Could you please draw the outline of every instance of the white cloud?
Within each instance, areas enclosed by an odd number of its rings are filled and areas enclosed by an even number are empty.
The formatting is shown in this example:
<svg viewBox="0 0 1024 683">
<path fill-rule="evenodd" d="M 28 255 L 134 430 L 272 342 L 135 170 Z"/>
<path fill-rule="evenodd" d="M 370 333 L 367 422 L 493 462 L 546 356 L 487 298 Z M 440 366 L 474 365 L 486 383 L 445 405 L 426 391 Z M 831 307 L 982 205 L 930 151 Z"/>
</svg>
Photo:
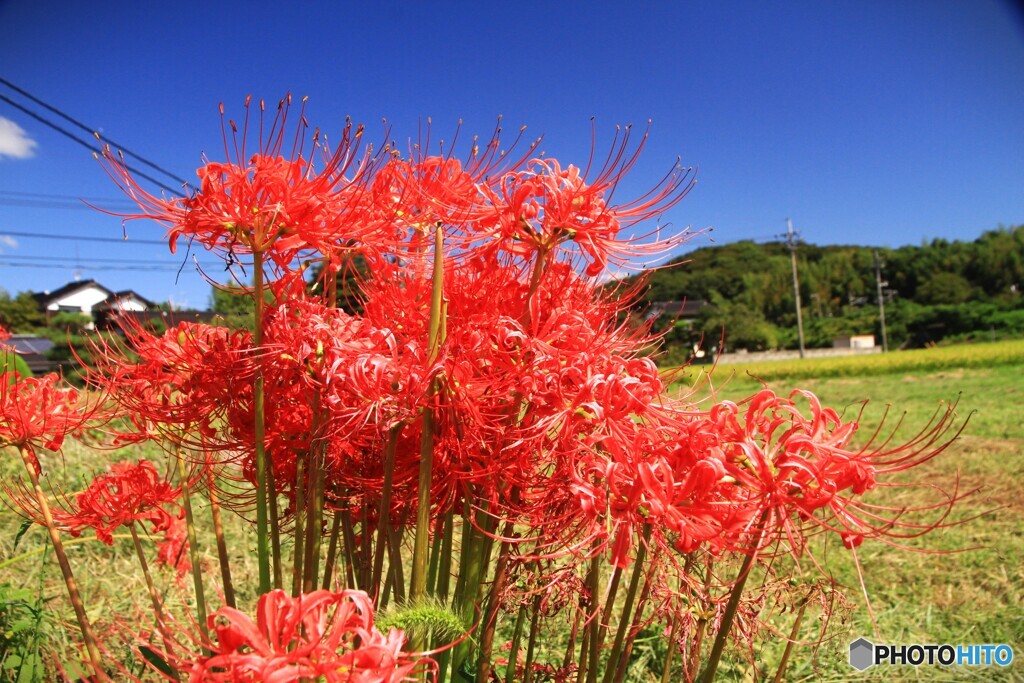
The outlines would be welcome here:
<svg viewBox="0 0 1024 683">
<path fill-rule="evenodd" d="M 0 117 L 0 158 L 9 157 L 17 159 L 26 159 L 34 156 L 34 151 L 37 144 L 20 126 L 4 117 Z"/>
<path fill-rule="evenodd" d="M 18 247 L 18 241 L 13 237 L 9 235 L 0 234 L 0 245 L 13 249 Z"/>
</svg>

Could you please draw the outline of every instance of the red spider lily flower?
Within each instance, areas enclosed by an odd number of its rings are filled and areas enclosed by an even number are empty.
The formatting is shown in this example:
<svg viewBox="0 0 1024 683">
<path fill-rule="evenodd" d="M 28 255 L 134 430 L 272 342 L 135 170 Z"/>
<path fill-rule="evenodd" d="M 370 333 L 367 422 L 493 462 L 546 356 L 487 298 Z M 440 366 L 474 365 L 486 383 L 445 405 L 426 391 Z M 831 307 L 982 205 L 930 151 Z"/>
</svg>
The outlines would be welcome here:
<svg viewBox="0 0 1024 683">
<path fill-rule="evenodd" d="M 372 193 L 377 203 L 377 210 L 381 217 L 422 237 L 429 237 L 433 227 L 440 222 L 447 226 L 457 225 L 467 220 L 471 210 L 479 200 L 479 190 L 472 177 L 459 160 L 429 155 L 417 161 L 393 159 L 378 172 L 374 179 Z"/>
<path fill-rule="evenodd" d="M 879 483 L 877 478 L 910 469 L 936 456 L 948 447 L 959 432 L 949 435 L 954 414 L 951 407 L 910 442 L 900 445 L 851 449 L 848 444 L 857 427 L 857 422 L 843 423 L 834 410 L 823 407 L 812 393 L 798 390 L 788 400 L 765 390 L 750 399 L 743 428 L 745 437 L 730 469 L 738 484 L 755 493 L 759 515 L 765 515 L 766 543 L 781 535 L 797 552 L 810 531 L 821 530 L 837 533 L 847 548 L 855 548 L 866 538 L 876 538 L 895 546 L 902 540 L 921 535 L 945 524 L 945 519 L 955 502 L 964 495 L 957 492 L 946 494 L 937 503 L 906 509 L 879 506 L 860 499 Z M 919 521 L 908 518 L 927 510 L 937 511 L 938 519 Z M 792 398 L 800 395 L 808 404 L 808 415 L 803 415 Z M 917 485 L 886 482 L 887 487 L 913 486 Z M 793 521 L 793 517 L 809 527 L 806 531 Z"/>
<path fill-rule="evenodd" d="M 241 135 L 232 121 L 232 146 L 224 129 L 226 163 L 208 162 L 197 171 L 201 184 L 193 196 L 169 200 L 153 196 L 140 187 L 121 160 L 108 150 L 102 157 L 107 171 L 124 192 L 140 205 L 141 213 L 124 215 L 125 220 L 152 218 L 166 227 L 172 253 L 180 237 L 195 238 L 207 249 L 220 252 L 232 261 L 237 254 L 268 253 L 281 266 L 286 268 L 300 251 L 308 249 L 328 250 L 365 237 L 373 227 L 363 220 L 359 196 L 364 192 L 362 184 L 374 162 L 366 156 L 352 178 L 346 177 L 356 159 L 354 145 L 361 137 L 362 127 L 354 131 L 351 122 L 344 128 L 340 143 L 331 150 L 318 131 L 314 132 L 308 159 L 304 154 L 305 116 L 300 112 L 293 149 L 288 157 L 282 154 L 289 128 L 287 123 L 290 95 L 279 103 L 277 114 L 265 139 L 261 137 L 258 152 L 250 155 L 246 151 L 251 97 L 246 100 L 246 113 Z M 313 156 L 324 156 L 322 168 L 314 168 Z M 261 100 L 259 129 L 262 137 L 264 104 Z"/>
<path fill-rule="evenodd" d="M 11 338 L 11 334 L 4 326 L 0 325 L 0 344 L 2 344 Z"/>
<path fill-rule="evenodd" d="M 60 449 L 66 436 L 80 432 L 89 420 L 99 416 L 98 403 L 89 404 L 81 400 L 79 392 L 72 387 L 60 384 L 60 378 L 52 373 L 43 377 L 16 378 L 13 382 L 0 379 L 0 446 L 13 446 L 27 450 L 31 457 L 35 460 L 35 449 L 40 447 L 53 451 Z M 39 466 L 36 460 L 35 467 L 39 475 Z"/>
<path fill-rule="evenodd" d="M 142 459 L 138 463 L 122 462 L 111 465 L 109 471 L 95 477 L 88 488 L 77 495 L 71 511 L 54 511 L 54 520 L 76 537 L 87 528 L 95 529 L 97 539 L 109 545 L 113 544 L 112 534 L 117 528 L 139 522 L 150 522 L 153 533 L 167 532 L 183 513 L 178 503 L 180 489 L 175 488 L 161 478 L 152 463 Z"/>
<path fill-rule="evenodd" d="M 432 670 L 436 665 L 429 658 L 417 659 L 401 650 L 405 640 L 403 632 L 392 630 L 386 636 L 375 627 L 372 601 L 364 592 L 346 590 L 338 593 L 322 590 L 291 597 L 281 590 L 274 590 L 259 597 L 255 620 L 237 609 L 223 607 L 208 618 L 210 631 L 215 635 L 215 642 L 205 643 L 205 649 L 213 653 L 198 656 L 194 661 L 179 663 L 179 670 L 188 673 L 190 683 L 211 682 L 254 683 L 258 682 L 289 683 L 314 679 L 332 683 L 398 683 L 419 670 Z"/>
<path fill-rule="evenodd" d="M 192 569 L 188 543 L 188 534 L 185 522 L 178 518 L 173 518 L 171 523 L 165 531 L 163 539 L 156 542 L 157 550 L 156 563 L 162 564 L 175 570 L 179 579 Z"/>
<path fill-rule="evenodd" d="M 253 370 L 251 333 L 201 324 L 180 323 L 159 336 L 127 318 L 120 318 L 119 322 L 126 343 L 116 344 L 101 338 L 90 340 L 93 366 L 87 377 L 89 384 L 105 393 L 137 430 L 138 434 L 120 433 L 121 440 L 154 437 L 184 446 L 211 452 L 233 448 L 237 445 L 221 427 L 228 406 L 243 387 L 250 384 Z"/>
<path fill-rule="evenodd" d="M 566 250 L 574 243 L 587 262 L 587 275 L 599 275 L 611 263 L 625 266 L 633 257 L 666 253 L 690 237 L 685 231 L 667 238 L 648 241 L 657 231 L 644 235 L 619 236 L 622 230 L 662 214 L 680 201 L 695 183 L 688 169 L 674 169 L 650 193 L 633 202 L 612 206 L 611 200 L 617 185 L 635 164 L 644 145 L 644 140 L 631 153 L 629 149 L 629 128 L 626 133 L 615 141 L 604 165 L 593 178 L 587 179 L 589 168 L 582 170 L 574 166 L 563 167 L 553 159 L 533 159 L 526 170 L 507 174 L 493 186 L 484 185 L 481 189 L 492 206 L 481 208 L 472 229 L 479 236 L 492 241 L 486 248 L 496 248 L 529 260 Z"/>
</svg>

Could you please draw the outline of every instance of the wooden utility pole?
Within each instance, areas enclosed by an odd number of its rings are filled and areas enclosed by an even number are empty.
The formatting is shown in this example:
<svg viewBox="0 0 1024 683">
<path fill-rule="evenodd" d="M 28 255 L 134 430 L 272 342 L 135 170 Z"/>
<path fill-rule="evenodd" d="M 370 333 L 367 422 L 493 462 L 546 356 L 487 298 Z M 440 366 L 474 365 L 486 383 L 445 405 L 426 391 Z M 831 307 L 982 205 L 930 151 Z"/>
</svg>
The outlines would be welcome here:
<svg viewBox="0 0 1024 683">
<path fill-rule="evenodd" d="M 874 258 L 876 281 L 876 285 L 880 318 L 881 332 L 883 352 L 888 352 L 886 323 L 884 301 L 883 287 L 889 283 L 882 281 L 881 270 L 881 263 L 878 250 L 874 250 Z"/>
<path fill-rule="evenodd" d="M 796 253 L 797 241 L 798 233 L 794 232 L 791 219 L 787 218 L 787 230 L 786 237 L 787 243 L 791 256 L 796 312 L 797 325 L 798 329 L 799 353 L 800 358 L 805 358 L 805 349 L 804 334 L 802 320 L 802 308 L 799 284 Z"/>
</svg>

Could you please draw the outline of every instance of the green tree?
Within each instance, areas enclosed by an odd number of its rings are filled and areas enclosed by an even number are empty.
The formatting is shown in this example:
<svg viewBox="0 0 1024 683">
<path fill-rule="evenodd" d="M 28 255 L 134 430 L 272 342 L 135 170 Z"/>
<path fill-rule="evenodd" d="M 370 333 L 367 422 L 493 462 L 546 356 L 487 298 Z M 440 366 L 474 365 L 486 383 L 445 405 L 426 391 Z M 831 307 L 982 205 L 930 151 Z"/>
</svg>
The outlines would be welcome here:
<svg viewBox="0 0 1024 683">
<path fill-rule="evenodd" d="M 698 324 L 704 335 L 706 341 L 720 339 L 724 333 L 724 349 L 728 351 L 743 349 L 750 351 L 764 351 L 778 348 L 779 343 L 777 330 L 760 312 L 743 303 L 730 301 L 713 292 L 711 299 L 711 305 L 704 308 L 698 318 Z"/>
<path fill-rule="evenodd" d="M 363 309 L 362 283 L 369 277 L 369 268 L 364 255 L 357 253 L 346 254 L 342 259 L 342 264 L 335 276 L 336 306 L 352 315 L 361 313 Z M 323 263 L 316 263 L 310 270 L 308 278 L 310 291 L 322 295 L 324 288 Z"/>
<path fill-rule="evenodd" d="M 27 333 L 45 324 L 44 316 L 40 310 L 39 305 L 30 292 L 23 292 L 12 298 L 5 290 L 0 290 L 0 325 L 2 325 L 13 333 Z"/>
<path fill-rule="evenodd" d="M 252 329 L 255 321 L 254 302 L 252 294 L 247 288 L 235 285 L 221 285 L 217 284 L 212 286 L 210 301 L 210 311 L 219 314 L 219 316 L 228 327 L 235 329 Z M 272 294 L 268 289 L 265 293 L 265 299 L 269 304 L 272 300 Z"/>
<path fill-rule="evenodd" d="M 915 299 L 920 303 L 936 305 L 945 304 L 956 304 L 965 302 L 975 297 L 975 289 L 965 277 L 955 272 L 938 272 L 933 274 L 918 288 Z"/>
</svg>

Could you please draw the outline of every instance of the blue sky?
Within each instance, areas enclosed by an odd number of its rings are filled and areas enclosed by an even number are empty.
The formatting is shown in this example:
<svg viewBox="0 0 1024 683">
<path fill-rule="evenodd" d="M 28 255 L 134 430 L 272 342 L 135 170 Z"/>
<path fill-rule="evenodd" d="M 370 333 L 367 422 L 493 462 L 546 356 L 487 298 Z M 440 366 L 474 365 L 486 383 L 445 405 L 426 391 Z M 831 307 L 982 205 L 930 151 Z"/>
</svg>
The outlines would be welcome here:
<svg viewBox="0 0 1024 683">
<path fill-rule="evenodd" d="M 677 158 L 698 168 L 698 186 L 667 217 L 675 227 L 712 228 L 715 242 L 773 238 L 791 217 L 804 240 L 817 244 L 852 243 L 894 247 L 938 238 L 971 240 L 987 229 L 1024 223 L 1024 20 L 1013 5 L 992 0 L 876 2 L 733 2 L 575 3 L 281 2 L 157 4 L 133 2 L 67 3 L 0 0 L 0 76 L 182 177 L 192 179 L 202 152 L 220 159 L 219 101 L 237 115 L 246 94 L 274 101 L 287 91 L 310 98 L 308 119 L 336 136 L 346 115 L 366 124 L 372 140 L 386 116 L 398 141 L 416 135 L 418 125 L 431 116 L 435 135 L 449 138 L 460 117 L 466 134 L 489 135 L 500 113 L 509 132 L 525 124 L 529 136 L 545 136 L 541 148 L 566 163 L 584 163 L 591 147 L 590 117 L 596 117 L 598 151 L 610 144 L 615 124 L 654 122 L 647 150 L 620 195 L 635 194 L 662 176 Z M 75 206 L 63 197 L 87 197 L 117 208 L 117 191 L 85 150 L 0 100 L 0 287 L 9 291 L 55 289 L 80 273 L 115 289 L 134 289 L 147 298 L 204 308 L 210 287 L 190 264 L 177 276 L 179 261 L 156 243 L 163 232 L 152 224 L 128 224 L 128 243 L 41 239 L 10 232 L 119 237 L 121 220 Z M 213 259 L 201 257 L 214 277 L 221 274 Z M 29 105 L 2 84 L 0 94 Z M 707 245 L 703 236 L 687 246 Z"/>
</svg>

